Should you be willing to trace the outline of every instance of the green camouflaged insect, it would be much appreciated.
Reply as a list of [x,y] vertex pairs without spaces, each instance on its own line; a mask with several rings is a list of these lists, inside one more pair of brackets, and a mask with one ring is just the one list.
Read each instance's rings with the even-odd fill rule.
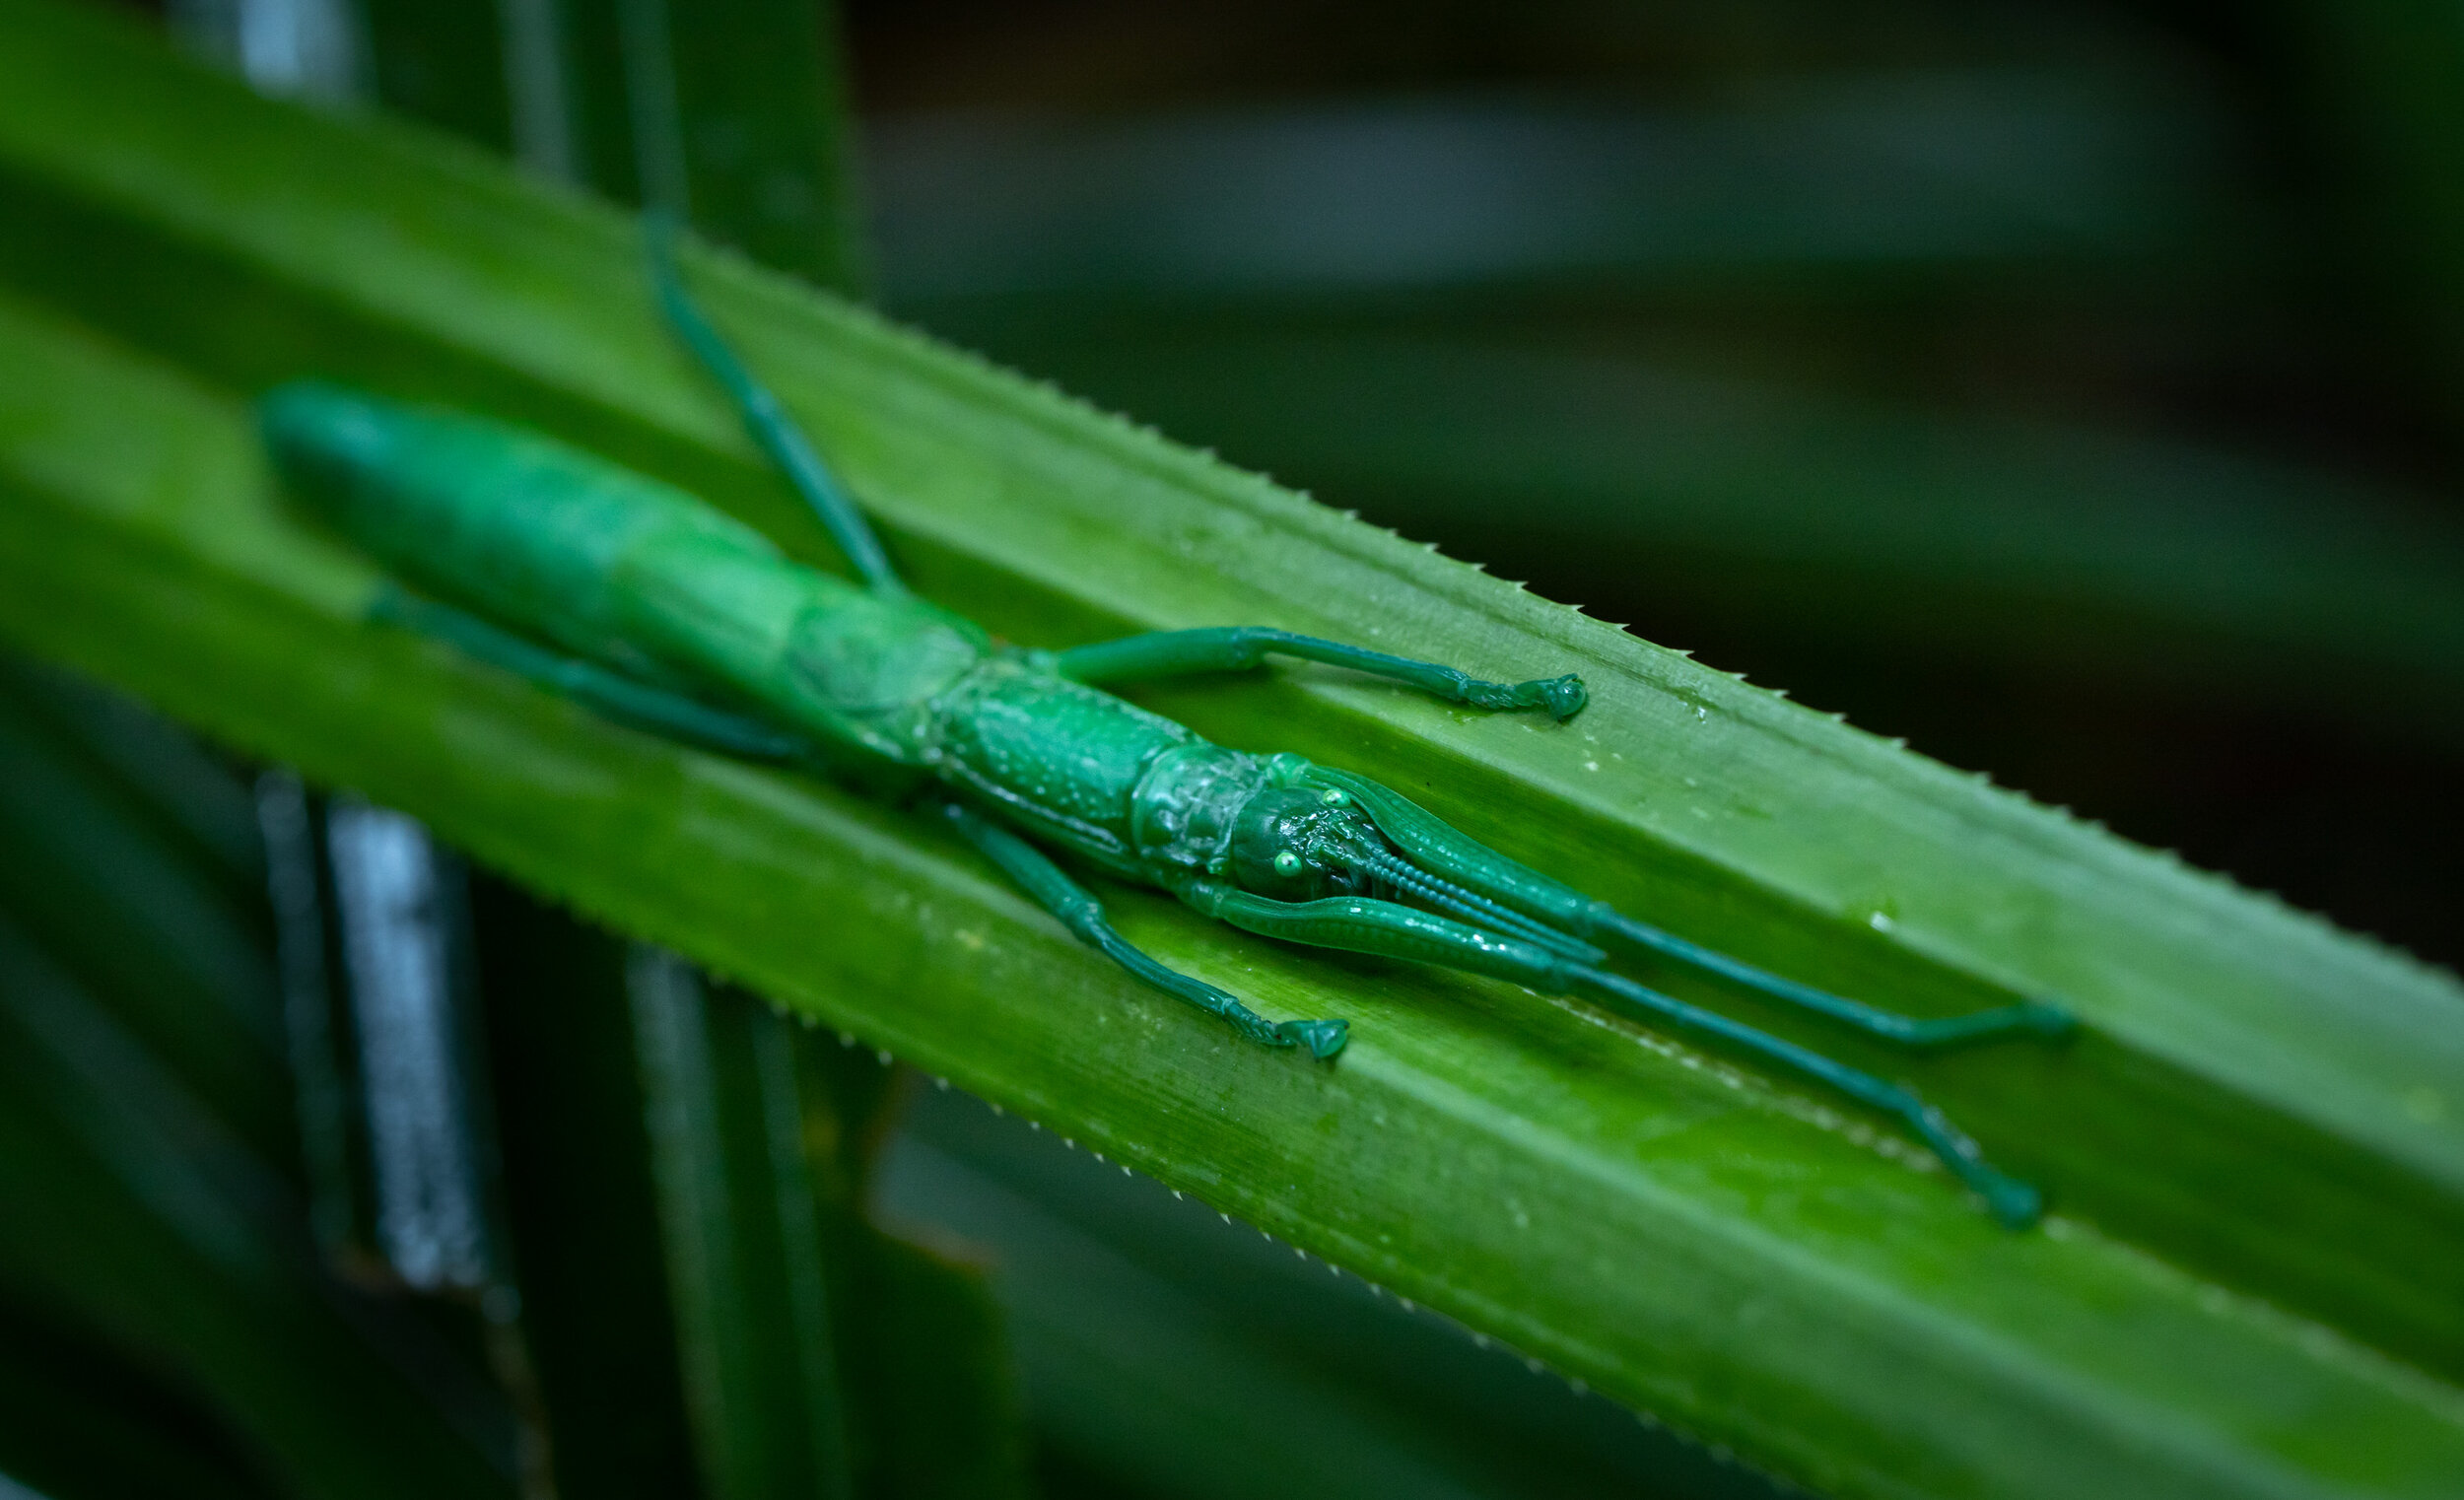
[[1611,973],[1602,940],[1643,949],[1912,1049],[2070,1029],[2065,1011],[2030,1001],[1947,1019],[1913,1020],[1789,981],[1651,926],[1490,851],[1373,780],[1290,756],[1229,750],[1101,690],[1104,685],[1253,667],[1272,653],[1350,668],[1482,709],[1578,714],[1586,693],[1576,676],[1499,685],[1440,666],[1266,628],[1230,627],[1149,634],[1054,652],[1019,650],[905,589],[868,526],[769,393],[746,373],[683,292],[664,227],[651,225],[651,271],[662,307],[684,339],[731,393],[752,435],[805,497],[864,581],[861,587],[787,560],[768,539],[684,493],[523,430],[311,382],[283,386],[261,401],[263,434],[291,488],[412,584],[448,603],[388,590],[379,612],[637,726],[725,752],[823,766],[928,806],[1079,936],[1145,982],[1226,1020],[1252,1041],[1332,1057],[1346,1040],[1341,1019],[1267,1022],[1227,992],[1157,963],[1116,933],[1098,902],[1037,846],[1055,847],[1120,878],[1164,888],[1202,914],[1265,936],[1437,964],[1599,1000],[1764,1059],[1901,1120],[2010,1226],[2029,1225],[2042,1210],[2039,1193],[1990,1166],[1970,1139],[1912,1091]]

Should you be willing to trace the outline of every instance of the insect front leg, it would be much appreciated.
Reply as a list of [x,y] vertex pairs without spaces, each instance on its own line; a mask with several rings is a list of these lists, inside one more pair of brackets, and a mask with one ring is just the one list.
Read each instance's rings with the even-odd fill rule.
[[1458,669],[1265,627],[1212,627],[1134,636],[1056,652],[1052,662],[1061,675],[1094,686],[1257,667],[1270,653],[1344,667],[1419,689],[1443,700],[1487,710],[1540,709],[1562,721],[1580,711],[1588,699],[1581,680],[1572,674],[1506,685],[1473,678]]
[[1141,981],[1227,1021],[1246,1038],[1269,1047],[1305,1047],[1313,1056],[1326,1059],[1341,1050],[1347,1037],[1347,1021],[1336,1019],[1267,1022],[1226,991],[1167,967],[1134,947],[1112,927],[1099,901],[1025,839],[954,801],[940,805],[939,813],[969,842],[1074,933]]
[[2010,1228],[2026,1228],[2043,1212],[2038,1190],[1990,1166],[1975,1143],[1941,1112],[1903,1084],[1892,1083],[1743,1023],[1656,991],[1540,945],[1403,905],[1367,897],[1338,897],[1300,902],[1278,902],[1212,880],[1186,881],[1178,894],[1196,909],[1246,930],[1307,944],[1414,960],[1500,978],[1550,993],[1585,993],[1651,1021],[1676,1026],[1813,1081],[1901,1121]]
[[[1364,777],[1307,764],[1292,774],[1292,784],[1355,802],[1408,860],[1407,872],[1458,900],[1507,909],[1507,916],[1547,926],[1580,939],[1608,937],[1911,1049],[1935,1049],[2013,1036],[2059,1038],[2076,1030],[2076,1020],[2060,1006],[2030,999],[1951,1017],[1916,1018],[1876,1007],[1769,972],[1638,920],[1495,852],[1396,792]],[[1457,913],[1483,924],[1508,925],[1494,916]]]

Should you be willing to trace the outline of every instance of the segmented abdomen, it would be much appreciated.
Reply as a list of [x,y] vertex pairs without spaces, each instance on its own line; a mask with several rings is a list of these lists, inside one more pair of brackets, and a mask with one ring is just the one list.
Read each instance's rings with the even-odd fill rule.
[[926,760],[924,705],[983,658],[988,643],[972,624],[918,600],[882,599],[786,558],[765,537],[686,493],[531,433],[466,415],[401,404],[329,385],[303,382],[278,388],[259,404],[266,441],[292,489],[404,580],[520,632],[638,674],[719,685],[836,750],[865,752],[915,767]]
[[478,610],[503,624],[595,655],[624,634],[624,612],[611,591],[619,561],[631,554],[692,537],[758,561],[778,557],[766,538],[678,490],[520,430],[455,413],[409,406],[321,383],[302,382],[279,387],[259,403],[264,438],[291,489],[405,580]]

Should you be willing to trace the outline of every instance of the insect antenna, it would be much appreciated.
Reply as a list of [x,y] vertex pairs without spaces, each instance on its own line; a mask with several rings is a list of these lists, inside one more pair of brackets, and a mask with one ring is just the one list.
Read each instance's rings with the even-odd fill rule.
[[677,221],[669,210],[652,208],[643,214],[648,261],[661,309],[680,338],[730,396],[749,435],[796,489],[866,584],[877,594],[903,597],[908,591],[859,510],[850,500],[828,466],[772,393],[747,370],[696,305],[684,285],[676,259]]
[[1587,964],[1603,963],[1608,955],[1601,949],[1549,927],[1491,899],[1413,866],[1397,855],[1378,850],[1359,851],[1355,857],[1364,869],[1398,890],[1450,915],[1543,948],[1553,954]]

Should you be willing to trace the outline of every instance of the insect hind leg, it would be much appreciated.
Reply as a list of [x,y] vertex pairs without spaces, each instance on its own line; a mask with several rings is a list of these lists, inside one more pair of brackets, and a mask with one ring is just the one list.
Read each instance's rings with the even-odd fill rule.
[[1499,978],[1548,992],[1592,996],[1657,1024],[1675,1026],[1823,1086],[1901,1122],[2010,1228],[2026,1228],[2040,1217],[2043,1199],[2037,1190],[1990,1165],[1974,1142],[1940,1111],[1904,1085],[1891,1083],[1737,1020],[1667,995],[1519,937],[1508,937],[1403,905],[1374,898],[1341,897],[1303,902],[1277,901],[1203,878],[1183,883],[1181,899],[1205,914],[1261,935],[1315,945],[1417,961]]
[[1570,975],[1585,989],[1625,1008],[1710,1037],[1818,1082],[1878,1111],[1896,1117],[1926,1143],[1941,1162],[1981,1197],[1997,1220],[2012,1229],[2032,1227],[2043,1212],[2043,1195],[2036,1188],[1990,1165],[1974,1141],[1935,1106],[1903,1084],[1892,1083],[1757,1029],[1598,970],[1574,968]]
[[416,597],[388,584],[369,606],[369,618],[439,640],[475,658],[513,673],[629,726],[701,748],[755,759],[797,762],[812,757],[812,747],[804,740],[747,716],[713,708],[687,696],[643,683],[593,662],[557,652],[455,608]]

